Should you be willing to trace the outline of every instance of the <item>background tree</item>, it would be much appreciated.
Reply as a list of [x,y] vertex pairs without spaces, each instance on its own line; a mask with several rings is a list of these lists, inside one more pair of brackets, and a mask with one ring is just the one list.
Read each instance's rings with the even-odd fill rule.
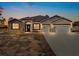
[[75,22],[73,24],[74,27],[77,26],[79,27],[79,21]]

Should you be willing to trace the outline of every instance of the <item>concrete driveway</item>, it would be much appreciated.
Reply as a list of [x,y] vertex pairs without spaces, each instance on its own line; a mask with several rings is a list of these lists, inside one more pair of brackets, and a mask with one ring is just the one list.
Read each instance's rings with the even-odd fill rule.
[[43,33],[47,41],[55,53],[56,55],[61,56],[79,56],[79,33]]

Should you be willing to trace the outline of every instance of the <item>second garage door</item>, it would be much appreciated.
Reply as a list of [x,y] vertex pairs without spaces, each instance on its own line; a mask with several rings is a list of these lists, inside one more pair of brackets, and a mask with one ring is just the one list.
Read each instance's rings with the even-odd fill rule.
[[69,31],[70,25],[55,25],[55,32],[60,33],[67,33]]

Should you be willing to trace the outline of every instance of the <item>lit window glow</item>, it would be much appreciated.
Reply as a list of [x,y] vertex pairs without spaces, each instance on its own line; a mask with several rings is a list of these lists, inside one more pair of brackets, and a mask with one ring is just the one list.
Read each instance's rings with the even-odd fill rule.
[[13,23],[12,26],[13,29],[19,29],[19,24],[15,23]]
[[34,29],[40,29],[40,24],[34,24]]

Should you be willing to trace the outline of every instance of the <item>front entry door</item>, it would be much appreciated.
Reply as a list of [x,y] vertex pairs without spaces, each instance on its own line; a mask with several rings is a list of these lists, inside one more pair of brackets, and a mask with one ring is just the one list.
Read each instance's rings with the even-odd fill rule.
[[28,24],[26,26],[26,31],[29,32],[30,32],[30,26],[32,25]]

